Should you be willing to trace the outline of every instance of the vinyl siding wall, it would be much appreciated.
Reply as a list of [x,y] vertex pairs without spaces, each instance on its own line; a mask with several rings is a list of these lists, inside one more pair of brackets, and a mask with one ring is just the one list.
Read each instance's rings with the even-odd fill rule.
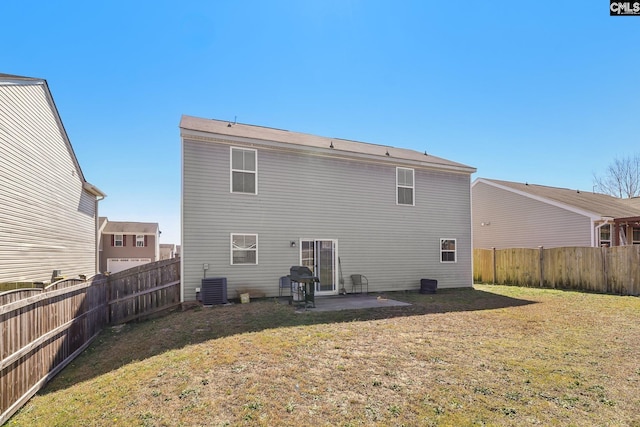
[[472,188],[473,244],[474,248],[536,248],[541,245],[547,248],[567,246],[591,246],[591,220],[587,217],[556,206],[486,184],[478,181]]
[[100,271],[103,272],[107,271],[107,258],[149,258],[153,261],[157,261],[159,257],[156,254],[156,248],[157,240],[155,235],[146,235],[147,246],[143,247],[136,247],[136,240],[135,235],[130,234],[126,235],[126,246],[120,247],[112,246],[112,234],[102,234],[102,249],[100,252]]
[[96,256],[95,220],[96,198],[83,189],[83,183],[64,138],[43,86],[39,85],[22,85],[17,86],[0,86],[0,230],[0,282],[15,281],[43,281],[50,280],[53,269],[61,270],[64,276],[71,277],[81,274],[95,274]]
[[[436,278],[440,287],[464,287],[472,285],[470,210],[470,174],[448,173],[423,169],[415,169],[415,206],[396,206],[396,167],[408,165],[374,163],[269,149],[252,145],[258,152],[258,195],[230,194],[229,167],[230,145],[184,139],[183,144],[183,226],[182,245],[184,300],[193,300],[204,275],[203,264],[209,264],[208,277],[227,277],[229,298],[237,297],[235,290],[244,288],[259,289],[269,296],[278,295],[278,277],[288,274],[291,266],[300,264],[300,239],[336,239],[347,291],[351,289],[350,275],[357,273],[368,276],[370,291],[417,289],[421,278]],[[230,233],[258,235],[258,265],[230,265]],[[458,262],[449,264],[440,263],[439,238],[457,238]],[[290,241],[296,241],[297,247],[290,247]]]

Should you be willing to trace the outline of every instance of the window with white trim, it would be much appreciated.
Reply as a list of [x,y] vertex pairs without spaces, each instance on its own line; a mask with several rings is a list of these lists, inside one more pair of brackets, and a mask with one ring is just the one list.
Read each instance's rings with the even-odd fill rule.
[[112,246],[119,247],[123,247],[124,245],[124,238],[122,234],[115,234],[114,237],[114,245]]
[[258,234],[231,234],[231,265],[254,264],[258,264]]
[[450,239],[440,238],[440,255],[442,263],[454,263],[457,261],[456,244],[456,239]]
[[145,247],[145,236],[143,235],[137,235],[135,236],[136,240],[136,247]]
[[414,171],[413,169],[397,167],[396,169],[397,181],[397,205],[414,205]]
[[633,227],[632,230],[632,244],[635,245],[640,245],[640,227]]
[[230,157],[231,187],[231,193],[257,194],[257,150],[231,147]]
[[611,245],[611,224],[605,224],[600,227],[600,246],[603,247],[610,247]]

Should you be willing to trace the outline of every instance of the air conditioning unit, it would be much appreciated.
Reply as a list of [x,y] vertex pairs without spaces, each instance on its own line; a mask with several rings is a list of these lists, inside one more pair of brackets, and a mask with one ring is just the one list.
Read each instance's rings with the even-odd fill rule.
[[227,278],[203,278],[201,284],[201,298],[204,306],[219,305],[228,303],[227,296]]
[[437,287],[437,280],[433,279],[423,279],[425,278],[421,279],[421,283],[420,294],[431,294],[436,293]]

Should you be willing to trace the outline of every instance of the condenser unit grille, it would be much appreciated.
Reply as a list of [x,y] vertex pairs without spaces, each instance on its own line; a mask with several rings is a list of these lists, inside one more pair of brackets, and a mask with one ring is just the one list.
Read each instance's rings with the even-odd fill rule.
[[202,301],[204,306],[213,305],[227,304],[227,278],[203,278],[201,285],[201,295]]

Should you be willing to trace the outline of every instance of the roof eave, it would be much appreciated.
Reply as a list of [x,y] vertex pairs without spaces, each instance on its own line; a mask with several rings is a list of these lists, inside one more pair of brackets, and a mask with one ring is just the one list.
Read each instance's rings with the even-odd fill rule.
[[101,199],[106,197],[106,194],[96,187],[88,182],[85,181],[83,184],[83,188],[90,193],[95,196],[101,198]]

